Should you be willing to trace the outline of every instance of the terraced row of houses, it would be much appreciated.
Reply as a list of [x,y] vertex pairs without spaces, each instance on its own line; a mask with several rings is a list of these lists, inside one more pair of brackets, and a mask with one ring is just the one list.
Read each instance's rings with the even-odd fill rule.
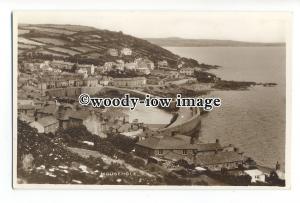
[[18,105],[18,118],[30,124],[30,126],[36,128],[39,133],[54,133],[60,128],[64,129],[73,128],[84,126],[92,133],[102,137],[106,137],[107,133],[117,133],[133,131],[143,128],[144,126],[139,123],[129,123],[129,116],[120,109],[101,109],[93,110],[77,108],[73,105],[65,103],[49,102],[42,103],[31,100],[20,100],[20,103]]

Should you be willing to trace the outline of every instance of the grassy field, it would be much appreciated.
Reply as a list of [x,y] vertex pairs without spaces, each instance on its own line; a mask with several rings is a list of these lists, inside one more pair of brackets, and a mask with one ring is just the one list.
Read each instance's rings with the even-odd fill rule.
[[22,30],[24,29],[19,29],[18,31],[18,35],[20,35],[25,34],[30,32],[30,30],[24,30],[26,29]]
[[42,50],[37,50],[36,53],[39,53],[45,55],[51,55],[61,57],[68,57],[68,55],[64,54],[56,53],[51,51],[40,49]]
[[36,48],[36,46],[27,44],[24,44],[18,43],[18,48],[21,49],[32,49]]
[[71,47],[71,48],[76,50],[80,52],[85,52],[83,53],[92,51],[95,49],[91,48],[82,46],[83,47]]
[[48,44],[54,44],[52,45],[62,46],[68,43],[69,42],[64,40],[52,38],[46,38],[40,37],[42,38],[31,38],[32,40],[37,41],[41,43]]
[[62,53],[67,54],[72,56],[78,54],[80,54],[80,52],[75,51],[68,49],[60,47],[50,47],[47,49]]
[[41,46],[45,45],[44,44],[30,40],[22,37],[19,37],[18,40],[18,42],[25,44],[36,45]]
[[50,28],[42,27],[29,26],[31,27],[26,27],[31,30],[35,30],[45,32],[47,32],[59,34],[71,35],[75,33],[77,33],[69,30],[61,29]]

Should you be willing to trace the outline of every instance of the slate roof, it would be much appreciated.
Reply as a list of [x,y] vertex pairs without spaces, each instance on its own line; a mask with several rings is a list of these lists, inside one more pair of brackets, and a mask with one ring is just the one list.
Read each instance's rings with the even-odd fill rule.
[[229,163],[242,161],[244,160],[243,156],[242,156],[236,152],[232,151],[228,152],[219,152],[215,154],[203,155],[197,155],[196,158],[196,163],[200,165],[211,165],[216,164]]
[[193,162],[192,160],[185,156],[184,155],[173,152],[170,152],[166,153],[163,157],[166,159],[174,161],[180,160],[183,159],[181,160],[185,160],[190,164],[194,163]]
[[57,119],[60,120],[68,120],[70,115],[72,114],[73,110],[71,109],[65,109],[67,110],[62,110],[57,113]]
[[197,152],[206,151],[213,151],[222,149],[222,145],[221,147],[220,143],[205,143],[203,144],[198,144],[197,150],[199,151]]
[[263,172],[264,173],[269,175],[273,170],[274,172],[274,169],[267,167],[259,165],[256,165],[257,169]]
[[78,120],[83,120],[87,119],[90,115],[90,112],[88,111],[84,111],[80,110],[82,111],[75,111],[71,113],[70,112],[69,118],[80,119]]
[[30,123],[35,121],[35,118],[33,116],[29,116],[24,114],[22,114],[19,116],[20,120]]
[[185,150],[189,145],[186,141],[178,137],[174,136],[167,136],[163,137],[153,136],[149,138],[144,140],[142,140],[140,141],[136,144],[147,148],[156,149],[183,149],[178,147],[184,147]]
[[58,121],[55,117],[51,116],[46,116],[48,117],[44,117],[37,120],[38,124],[39,123],[44,127],[46,127],[53,124],[58,123]]
[[153,136],[144,140],[140,141],[136,144],[147,148],[154,149],[190,149],[200,151],[214,151],[219,149],[223,149],[219,143],[200,143],[191,144],[190,141],[190,137],[188,136],[180,135],[177,135],[173,136],[167,136],[161,137],[157,136]]
[[53,114],[54,115],[55,114],[57,110],[57,106],[55,104],[51,104],[49,105],[44,107],[37,112],[39,112],[47,114]]

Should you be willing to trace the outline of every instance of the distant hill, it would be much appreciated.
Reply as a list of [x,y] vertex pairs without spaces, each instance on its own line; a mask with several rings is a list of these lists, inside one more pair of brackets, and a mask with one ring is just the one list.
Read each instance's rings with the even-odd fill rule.
[[245,46],[247,47],[268,46],[285,46],[285,43],[267,43],[251,42],[247,42],[228,40],[221,40],[201,39],[188,39],[173,37],[169,37],[171,38],[146,38],[144,39],[154,44],[156,44],[160,46],[171,47],[203,47],[218,46],[239,47]]
[[[18,24],[18,54],[20,59],[23,58],[30,57],[34,59],[62,59],[68,61],[83,63],[92,63],[96,65],[100,64],[101,66],[104,62],[115,61],[121,59],[125,61],[131,61],[135,58],[140,57],[144,57],[149,59],[156,63],[161,60],[167,60],[171,66],[175,67],[180,57],[165,49],[157,45],[151,43],[143,39],[141,39],[119,32],[115,32],[107,30],[97,29],[92,27],[75,25],[38,24]],[[132,50],[132,55],[128,56],[121,55],[120,52],[124,48],[128,48]],[[118,51],[119,55],[115,56],[109,53],[110,48]]]

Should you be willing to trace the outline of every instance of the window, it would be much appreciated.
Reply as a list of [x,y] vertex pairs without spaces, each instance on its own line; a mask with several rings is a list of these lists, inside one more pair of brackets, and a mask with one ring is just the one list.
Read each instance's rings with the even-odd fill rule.
[[159,149],[158,152],[158,154],[163,154],[163,150],[161,149]]
[[185,148],[183,151],[184,156],[185,155],[187,154],[187,150]]

